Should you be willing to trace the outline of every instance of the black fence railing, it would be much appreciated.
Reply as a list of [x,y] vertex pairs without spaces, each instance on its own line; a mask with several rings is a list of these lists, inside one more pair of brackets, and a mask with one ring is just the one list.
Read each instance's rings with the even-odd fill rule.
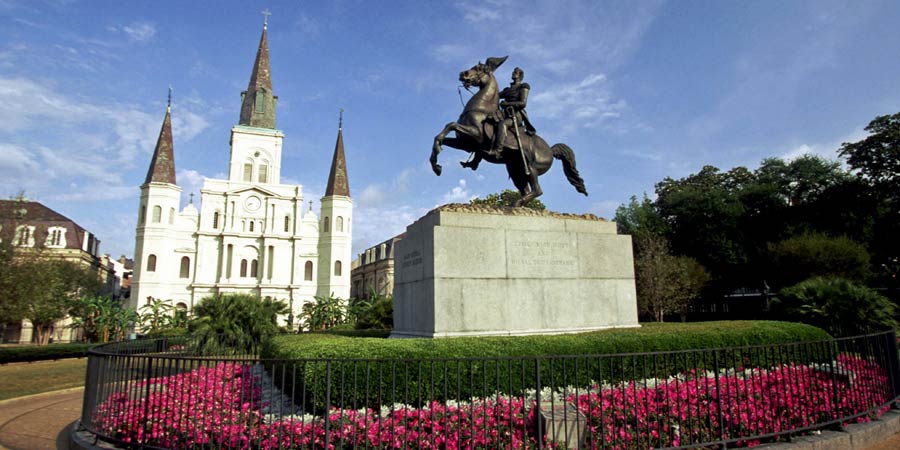
[[99,439],[129,448],[302,449],[519,449],[556,448],[625,449],[716,447],[737,447],[876,417],[900,400],[900,363],[896,333],[892,331],[834,340],[778,345],[632,354],[524,358],[263,360],[258,358],[256,345],[188,337],[113,343],[93,349],[89,356],[81,425]]

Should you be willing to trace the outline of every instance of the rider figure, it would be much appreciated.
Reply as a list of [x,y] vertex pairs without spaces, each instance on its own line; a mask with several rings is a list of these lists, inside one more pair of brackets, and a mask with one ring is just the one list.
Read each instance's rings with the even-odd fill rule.
[[524,71],[517,66],[512,73],[512,81],[509,87],[502,90],[499,95],[500,100],[497,123],[492,149],[487,154],[498,158],[502,151],[504,142],[508,134],[508,130],[515,124],[522,130],[524,124],[524,131],[531,135],[535,134],[535,130],[526,113],[527,99],[530,87],[527,83],[523,83]]

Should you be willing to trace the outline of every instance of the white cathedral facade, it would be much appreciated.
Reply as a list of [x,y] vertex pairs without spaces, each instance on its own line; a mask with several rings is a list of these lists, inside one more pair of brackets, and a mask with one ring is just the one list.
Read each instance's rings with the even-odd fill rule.
[[168,300],[174,306],[189,310],[203,298],[218,293],[245,293],[282,300],[291,305],[296,317],[303,304],[318,296],[333,296],[346,299],[350,295],[351,243],[353,203],[350,197],[341,126],[339,128],[325,196],[319,199],[319,216],[304,199],[302,185],[280,184],[280,174],[284,135],[275,126],[275,109],[278,98],[272,92],[266,27],[264,26],[248,89],[242,93],[240,121],[231,131],[228,179],[205,179],[200,198],[200,211],[191,203],[179,212],[182,190],[176,183],[170,107],[168,107],[146,178],[141,190],[134,258],[135,264],[130,306],[139,308],[152,299]]

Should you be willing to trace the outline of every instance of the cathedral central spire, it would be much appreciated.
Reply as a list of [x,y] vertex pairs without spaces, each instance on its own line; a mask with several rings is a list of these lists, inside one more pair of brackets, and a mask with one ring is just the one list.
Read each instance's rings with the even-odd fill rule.
[[242,104],[239,124],[253,127],[275,129],[275,108],[277,101],[277,96],[273,96],[270,69],[269,53],[267,39],[267,27],[268,11],[264,11],[265,20],[256,57],[247,90],[242,93]]

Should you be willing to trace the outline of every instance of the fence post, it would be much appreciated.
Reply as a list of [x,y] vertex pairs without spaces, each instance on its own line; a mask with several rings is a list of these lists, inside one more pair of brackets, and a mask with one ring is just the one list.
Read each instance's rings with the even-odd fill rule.
[[325,434],[325,448],[329,448],[330,442],[330,417],[331,395],[331,360],[326,360],[326,375],[325,398],[324,412],[325,418],[325,424],[324,428]]
[[719,435],[719,439],[724,441],[726,438],[724,426],[724,418],[722,398],[722,392],[720,382],[719,370],[720,370],[718,354],[719,354],[719,350],[713,350],[714,364],[714,374],[716,394],[718,409]]
[[[892,399],[895,400],[900,396],[900,354],[898,354],[898,344],[896,328],[892,328],[889,332],[885,334],[887,354],[888,372],[891,382]],[[896,409],[900,409],[900,405],[897,401],[892,401],[892,408]]]
[[535,398],[535,410],[534,414],[536,421],[537,440],[538,448],[543,448],[543,429],[541,407],[541,393],[540,368],[540,358],[535,358],[535,385],[536,389]]

